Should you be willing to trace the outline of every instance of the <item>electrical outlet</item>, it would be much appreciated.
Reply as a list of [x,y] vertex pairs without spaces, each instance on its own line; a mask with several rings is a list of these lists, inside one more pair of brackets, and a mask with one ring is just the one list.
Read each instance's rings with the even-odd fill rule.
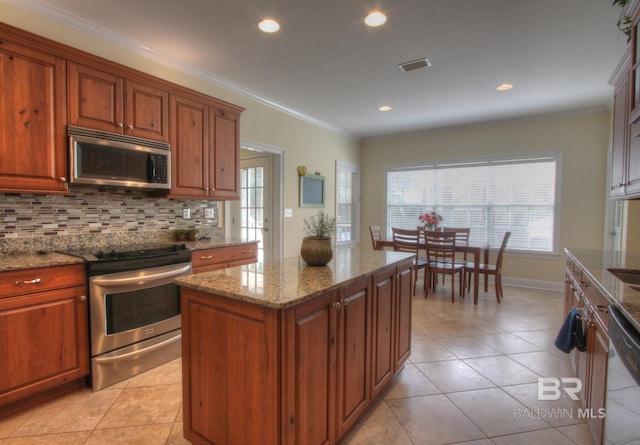
[[205,208],[205,219],[213,219],[214,217],[214,209],[212,208]]
[[183,219],[190,219],[191,217],[190,213],[190,209],[189,208],[185,208],[184,210],[183,208]]
[[284,216],[289,218],[292,217],[293,217],[292,209],[290,208],[286,208],[284,212]]
[[515,266],[514,262],[510,261],[509,263],[508,261],[508,269],[510,270],[514,270]]

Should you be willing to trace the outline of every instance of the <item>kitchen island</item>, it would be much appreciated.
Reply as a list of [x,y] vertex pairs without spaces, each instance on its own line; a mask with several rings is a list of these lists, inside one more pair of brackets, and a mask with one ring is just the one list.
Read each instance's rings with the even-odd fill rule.
[[275,260],[224,269],[175,279],[181,290],[183,345],[183,384],[184,436],[193,443],[292,444],[336,443],[359,418],[401,370],[410,353],[411,335],[411,274],[412,254],[344,248],[336,250],[334,260],[325,267],[309,267],[298,257]]

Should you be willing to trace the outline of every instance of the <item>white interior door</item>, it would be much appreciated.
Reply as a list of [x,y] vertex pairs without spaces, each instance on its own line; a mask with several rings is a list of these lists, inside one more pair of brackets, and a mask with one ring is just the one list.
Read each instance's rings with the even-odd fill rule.
[[240,174],[241,178],[240,189],[240,200],[232,202],[230,207],[231,213],[231,231],[234,237],[243,241],[258,241],[258,262],[273,258],[273,238],[271,234],[271,222],[273,218],[273,208],[271,196],[272,180],[272,155],[261,153],[256,155],[242,156],[240,163]]

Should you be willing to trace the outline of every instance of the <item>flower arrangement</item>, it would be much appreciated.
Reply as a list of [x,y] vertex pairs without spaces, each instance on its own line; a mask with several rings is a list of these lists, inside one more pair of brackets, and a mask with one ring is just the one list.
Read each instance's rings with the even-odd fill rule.
[[308,218],[303,218],[304,231],[310,236],[321,237],[329,237],[336,232],[336,219],[326,214],[321,210],[317,214]]
[[431,231],[435,230],[443,219],[443,217],[434,211],[429,212],[419,216],[419,221],[424,225],[425,229]]

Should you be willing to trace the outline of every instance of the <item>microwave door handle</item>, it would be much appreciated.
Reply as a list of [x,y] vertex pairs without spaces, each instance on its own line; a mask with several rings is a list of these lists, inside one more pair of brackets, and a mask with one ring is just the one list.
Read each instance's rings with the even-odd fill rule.
[[148,154],[148,176],[149,182],[153,182],[155,177],[156,177],[156,165],[155,160],[152,154]]

